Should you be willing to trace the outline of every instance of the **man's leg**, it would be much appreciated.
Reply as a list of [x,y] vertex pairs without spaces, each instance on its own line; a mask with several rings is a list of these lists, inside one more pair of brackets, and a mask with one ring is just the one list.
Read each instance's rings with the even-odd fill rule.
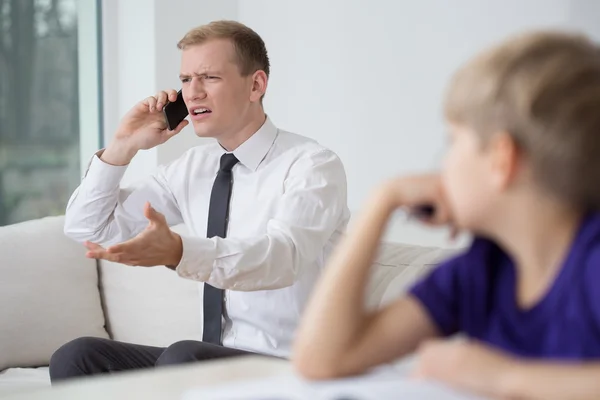
[[88,337],[83,337],[74,340],[62,346],[52,355],[50,363],[50,375],[52,383],[65,379],[74,377],[104,373],[109,373],[133,369],[139,369],[153,367],[165,348],[129,344],[107,339]]
[[173,344],[165,350],[156,362],[156,366],[162,366],[180,364],[206,360],[256,354],[246,351],[225,347],[203,342],[190,340],[185,340]]

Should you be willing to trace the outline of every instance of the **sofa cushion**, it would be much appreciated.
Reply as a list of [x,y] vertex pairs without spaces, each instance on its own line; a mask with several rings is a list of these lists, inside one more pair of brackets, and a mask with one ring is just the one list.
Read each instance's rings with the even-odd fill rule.
[[52,353],[64,343],[81,336],[108,337],[104,324],[104,319],[98,287],[97,262],[84,257],[85,248],[63,236],[64,217],[50,217],[12,225],[0,227],[0,315],[0,370],[11,367],[23,367],[48,365]]
[[165,347],[177,341],[188,339],[201,341],[202,333],[202,310],[199,292],[202,288],[197,282],[180,278],[176,272],[162,266],[149,268],[141,267],[133,267],[101,260],[100,265],[101,289],[107,322],[107,328],[113,339],[126,342]]
[[374,308],[382,307],[400,296],[418,279],[430,271],[434,267],[457,252],[457,249],[444,249],[436,247],[428,247],[389,242],[382,242],[378,254],[374,262],[371,277],[367,291],[367,308]]
[[1,372],[0,373],[0,399],[11,393],[49,387],[50,385],[50,379],[48,369],[48,367],[41,367],[37,368],[10,368]]

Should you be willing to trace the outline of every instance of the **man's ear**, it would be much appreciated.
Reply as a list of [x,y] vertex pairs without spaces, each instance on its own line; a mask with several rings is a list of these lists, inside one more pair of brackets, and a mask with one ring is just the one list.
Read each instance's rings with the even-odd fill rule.
[[490,159],[490,165],[492,173],[492,184],[499,189],[505,189],[517,178],[518,172],[522,162],[522,155],[513,137],[508,132],[501,132],[492,136],[489,142],[486,146]]
[[257,70],[252,76],[252,87],[250,95],[250,99],[252,102],[256,102],[260,101],[266,92],[268,82],[268,78],[265,72],[261,70]]

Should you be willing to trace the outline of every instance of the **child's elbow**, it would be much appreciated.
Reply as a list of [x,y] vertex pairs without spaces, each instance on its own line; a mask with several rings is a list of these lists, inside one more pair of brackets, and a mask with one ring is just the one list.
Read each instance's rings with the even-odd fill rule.
[[293,362],[294,367],[298,374],[304,378],[310,380],[330,380],[342,377],[343,376],[342,371],[333,364],[325,363],[319,363],[318,360],[305,360],[301,359],[294,359]]
[[318,352],[308,351],[300,348],[296,348],[292,358],[292,364],[297,373],[307,380],[330,380],[346,376],[349,374],[344,373],[342,360],[327,359],[320,356]]

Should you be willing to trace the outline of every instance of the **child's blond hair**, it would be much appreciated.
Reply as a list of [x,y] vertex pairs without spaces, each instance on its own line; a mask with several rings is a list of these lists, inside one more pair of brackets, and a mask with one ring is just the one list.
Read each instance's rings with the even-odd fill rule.
[[548,194],[574,206],[589,210],[600,210],[600,48],[582,35],[554,32],[536,32],[515,37],[481,54],[461,68],[454,76],[449,89],[445,106],[446,117],[452,122],[465,125],[473,129],[483,138],[483,142],[495,133],[506,132],[511,135],[531,166],[536,184]]

